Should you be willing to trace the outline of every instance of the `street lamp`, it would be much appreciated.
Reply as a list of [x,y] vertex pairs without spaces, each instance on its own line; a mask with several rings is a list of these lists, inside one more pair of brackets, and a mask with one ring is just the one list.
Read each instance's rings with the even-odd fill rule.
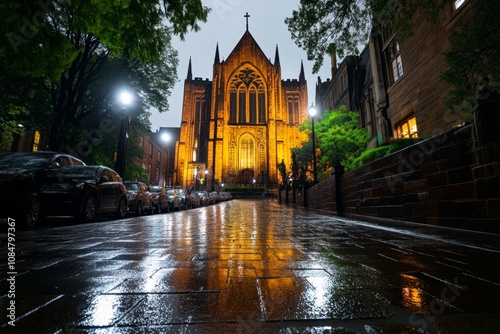
[[168,143],[170,140],[170,135],[167,133],[163,133],[161,137],[162,140],[165,144],[166,161],[165,174],[164,187],[167,187],[168,185],[170,164],[169,163],[169,158]]
[[206,191],[208,191],[208,181],[207,183],[208,179],[208,173],[209,173],[208,169],[205,169],[204,173],[205,175],[205,181],[206,187]]
[[317,182],[317,174],[316,157],[316,153],[315,134],[315,128],[314,124],[315,122],[316,108],[315,108],[313,103],[311,103],[311,105],[309,109],[309,115],[311,116],[312,128],[312,136],[313,156],[313,160],[314,184],[318,183]]
[[116,160],[116,171],[121,177],[124,181],[125,163],[127,147],[128,135],[130,120],[130,115],[127,111],[127,107],[132,104],[133,98],[131,94],[127,91],[122,91],[118,97],[119,102],[122,108],[122,118],[120,128],[119,140],[118,144]]

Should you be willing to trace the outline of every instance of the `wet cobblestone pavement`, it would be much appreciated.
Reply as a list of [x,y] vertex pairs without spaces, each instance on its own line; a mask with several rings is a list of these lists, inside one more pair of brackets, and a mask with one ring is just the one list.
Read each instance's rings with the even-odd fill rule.
[[[417,225],[382,226],[332,217],[323,213],[265,200],[235,200],[206,207],[172,213],[68,226],[52,225],[29,231],[15,231],[15,267],[9,269],[6,224],[2,222],[0,305],[2,312],[0,332],[13,333],[347,333],[387,334],[420,333],[496,333],[500,327],[500,273],[498,266],[500,255],[500,236]],[[9,275],[14,268],[17,275]],[[9,296],[13,288],[16,296]]]

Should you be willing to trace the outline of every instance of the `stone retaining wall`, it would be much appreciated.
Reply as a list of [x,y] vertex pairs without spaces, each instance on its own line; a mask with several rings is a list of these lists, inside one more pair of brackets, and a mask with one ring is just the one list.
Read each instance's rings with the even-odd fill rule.
[[383,219],[399,220],[459,228],[500,233],[500,143],[489,143],[478,148],[473,125],[453,129],[346,173],[340,179],[340,190],[341,196],[337,196],[335,189],[335,175],[308,189],[306,198],[299,197],[298,204],[305,202],[308,207],[330,210],[338,214],[340,204],[343,209],[342,216],[375,221]]

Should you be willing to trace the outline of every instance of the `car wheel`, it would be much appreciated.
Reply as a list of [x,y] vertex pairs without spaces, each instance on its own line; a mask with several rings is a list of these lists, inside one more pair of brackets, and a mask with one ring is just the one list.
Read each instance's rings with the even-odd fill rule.
[[29,228],[33,228],[39,223],[40,217],[41,206],[39,197],[35,194],[31,194],[27,199],[25,209],[21,215],[20,219],[25,226]]
[[86,222],[89,222],[95,219],[97,212],[97,199],[95,195],[93,194],[88,194],[85,199],[83,203],[82,219]]
[[143,211],[142,204],[140,201],[137,205],[136,211],[136,215],[139,216],[143,215],[142,214],[142,209]]
[[119,202],[117,216],[118,219],[124,219],[127,213],[127,204],[125,198],[121,197]]

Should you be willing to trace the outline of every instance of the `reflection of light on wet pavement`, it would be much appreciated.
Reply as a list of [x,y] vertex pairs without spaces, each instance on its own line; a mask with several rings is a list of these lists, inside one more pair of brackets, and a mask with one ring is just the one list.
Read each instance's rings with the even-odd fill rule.
[[311,302],[315,309],[323,309],[327,305],[328,299],[327,293],[331,282],[327,277],[307,277],[307,281],[311,284],[313,288],[306,291],[308,298]]
[[423,300],[421,294],[421,293],[418,289],[414,288],[402,288],[403,301],[402,305],[408,308],[415,307],[420,308],[424,305],[422,304]]

